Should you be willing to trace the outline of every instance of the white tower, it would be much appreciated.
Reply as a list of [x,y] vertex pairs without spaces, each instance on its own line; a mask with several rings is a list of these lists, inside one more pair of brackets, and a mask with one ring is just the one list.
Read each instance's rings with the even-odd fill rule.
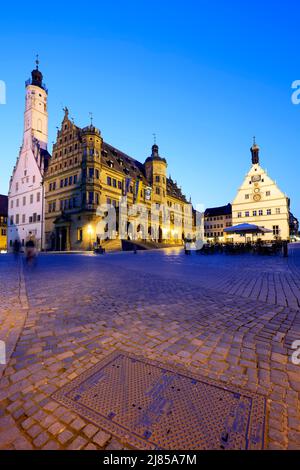
[[48,136],[48,120],[47,105],[48,91],[43,81],[43,77],[39,67],[39,62],[37,58],[36,63],[36,68],[32,71],[30,79],[25,82],[25,88],[26,86],[23,140],[19,155],[10,182],[8,208],[8,247],[11,251],[15,240],[19,240],[23,247],[29,238],[34,238],[38,249],[43,248],[44,214],[44,201],[43,178],[44,172],[47,167],[50,156],[47,150]]

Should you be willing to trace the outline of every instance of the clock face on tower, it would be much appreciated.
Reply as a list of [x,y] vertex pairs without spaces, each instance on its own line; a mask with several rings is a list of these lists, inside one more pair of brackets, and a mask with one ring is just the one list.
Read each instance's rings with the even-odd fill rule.
[[254,175],[251,177],[251,181],[253,182],[257,182],[261,180],[261,176],[259,175]]
[[261,195],[257,193],[255,193],[253,197],[253,198],[255,202],[259,202],[261,199]]

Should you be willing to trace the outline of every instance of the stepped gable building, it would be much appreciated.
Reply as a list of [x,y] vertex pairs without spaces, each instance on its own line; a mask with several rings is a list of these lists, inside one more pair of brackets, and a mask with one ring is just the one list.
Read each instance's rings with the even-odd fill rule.
[[[104,141],[100,131],[92,123],[88,126],[83,128],[77,127],[69,117],[69,112],[66,107],[61,127],[57,133],[57,139],[53,147],[52,157],[45,176],[45,230],[46,248],[50,250],[86,250],[99,243],[97,227],[101,217],[97,212],[97,207],[101,204],[113,205],[116,209],[118,221],[118,210],[121,198],[127,195],[127,201],[129,208],[134,204],[144,203],[150,211],[151,203],[166,204],[170,211],[171,224],[168,228],[159,224],[157,239],[177,243],[182,243],[182,233],[176,229],[177,218],[182,217],[189,209],[186,199],[175,182],[166,176],[167,164],[166,160],[159,155],[159,149],[157,145],[153,144],[151,154],[143,164]],[[145,226],[137,226],[135,232],[138,236],[129,233],[129,238],[147,239],[149,234],[154,234],[150,226],[145,234]],[[122,237],[117,223],[115,233],[110,233],[109,237],[118,239]],[[134,225],[135,219],[134,213],[129,219],[130,223]]]
[[43,176],[50,159],[50,155],[47,150],[48,136],[48,115],[47,106],[48,92],[46,86],[43,82],[43,76],[39,68],[39,62],[37,59],[36,67],[31,74],[31,78],[25,82],[25,104],[24,123],[23,142],[10,181],[8,199],[8,247],[12,250],[13,242],[17,239],[24,245],[27,239],[31,238],[35,240],[38,249],[42,249],[44,226],[43,228],[44,212]]
[[[274,180],[272,180],[265,170],[260,166],[259,157],[259,146],[254,142],[251,151],[251,159],[252,165],[237,193],[232,205],[232,225],[243,223],[255,224],[271,230],[271,233],[266,233],[257,237],[265,241],[282,240],[289,240],[289,219],[290,215],[289,208],[290,203],[289,199],[279,188]],[[233,235],[234,242],[240,241],[240,235]],[[250,236],[248,242],[253,238]]]
[[7,227],[8,207],[8,196],[4,195],[0,195],[0,251],[6,251],[7,247]]
[[228,205],[210,208],[207,208],[204,213],[204,237],[206,242],[225,242],[224,228],[232,226],[232,207],[230,203]]

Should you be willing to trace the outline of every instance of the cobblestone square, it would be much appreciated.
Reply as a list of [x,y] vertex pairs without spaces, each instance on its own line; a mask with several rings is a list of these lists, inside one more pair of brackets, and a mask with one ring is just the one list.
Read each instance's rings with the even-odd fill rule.
[[300,245],[290,245],[290,256],[216,255],[185,256],[180,248],[130,253],[119,253],[103,255],[40,254],[36,268],[28,268],[11,255],[0,255],[0,282],[1,296],[0,339],[6,342],[7,364],[1,366],[0,395],[0,449],[118,449],[129,448],[129,443],[118,439],[54,400],[51,395],[114,351],[120,350],[169,365],[183,367],[191,374],[197,374],[265,396],[267,400],[267,414],[266,445],[267,449],[300,449],[300,413],[299,402],[300,382],[299,365],[292,364],[293,341],[300,340]]

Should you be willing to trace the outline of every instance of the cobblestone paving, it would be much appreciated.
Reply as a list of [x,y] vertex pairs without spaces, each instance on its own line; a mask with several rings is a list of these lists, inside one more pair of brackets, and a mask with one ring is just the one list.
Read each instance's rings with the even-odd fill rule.
[[127,448],[126,442],[121,442],[51,399],[52,393],[113,351],[119,349],[162,361],[168,364],[184,366],[191,371],[263,394],[268,398],[268,449],[300,449],[300,378],[299,367],[291,363],[291,343],[300,337],[299,301],[300,297],[300,247],[295,245],[288,260],[278,257],[234,256],[217,255],[207,256],[185,256],[179,251],[124,253],[101,256],[85,255],[40,255],[36,269],[24,270],[29,309],[27,309],[21,270],[10,256],[0,257],[1,308],[5,329],[12,332],[15,346],[0,383],[0,449],[116,449]]

